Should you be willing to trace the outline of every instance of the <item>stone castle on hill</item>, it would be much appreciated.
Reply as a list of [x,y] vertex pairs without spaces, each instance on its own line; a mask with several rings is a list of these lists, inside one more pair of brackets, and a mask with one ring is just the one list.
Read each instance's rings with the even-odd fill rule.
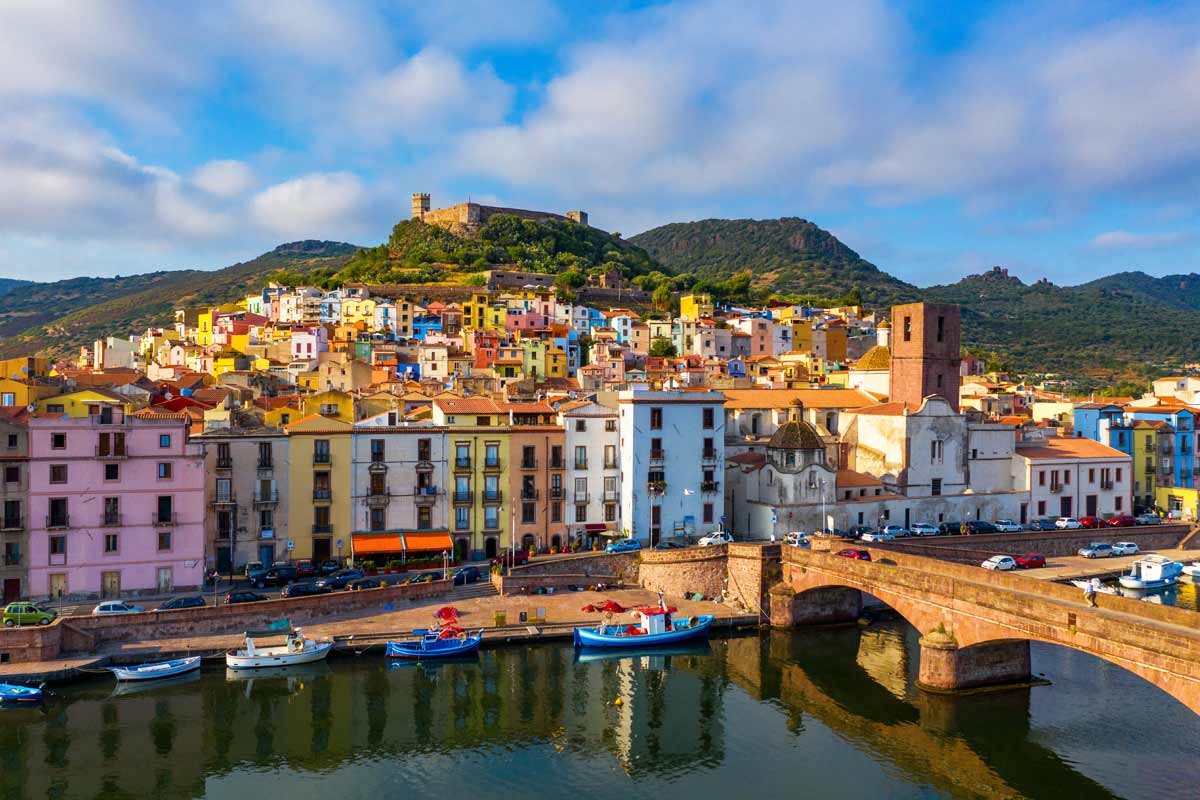
[[430,193],[412,193],[412,218],[442,227],[457,233],[473,233],[483,226],[493,215],[504,214],[536,221],[554,220],[574,222],[584,227],[588,226],[588,213],[580,210],[568,211],[562,215],[549,212],[489,206],[468,202],[438,209],[430,209]]

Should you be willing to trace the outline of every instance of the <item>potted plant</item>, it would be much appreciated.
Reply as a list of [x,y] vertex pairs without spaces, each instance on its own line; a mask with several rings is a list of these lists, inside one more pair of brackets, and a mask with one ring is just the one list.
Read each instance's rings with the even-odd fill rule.
[[368,574],[372,575],[376,574],[376,563],[372,560],[365,560],[361,562],[361,568]]

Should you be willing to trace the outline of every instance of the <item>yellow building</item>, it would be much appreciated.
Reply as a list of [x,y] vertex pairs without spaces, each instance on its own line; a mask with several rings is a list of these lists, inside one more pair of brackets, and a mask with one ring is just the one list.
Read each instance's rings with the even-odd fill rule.
[[15,407],[26,407],[50,397],[56,396],[61,391],[59,386],[37,382],[31,383],[6,377],[0,380],[0,406]]
[[1173,519],[1178,519],[1188,521],[1195,521],[1200,518],[1200,489],[1175,487],[1158,487],[1155,492],[1155,505]]
[[346,556],[350,551],[350,535],[352,527],[352,424],[339,419],[310,414],[286,426],[285,431],[289,437],[289,480],[288,509],[289,521],[288,556],[293,559],[310,558],[317,561]]
[[451,480],[448,492],[451,501],[450,532],[455,541],[467,539],[469,549],[490,558],[511,546],[513,498],[509,497],[509,440],[508,417],[492,399],[481,397],[439,398],[434,401],[432,412],[434,424],[447,427],[446,441]]
[[362,299],[343,299],[341,306],[341,320],[342,324],[361,325],[368,330],[374,330],[376,300],[369,298]]
[[[1157,504],[1166,509],[1166,505],[1157,503],[1157,494],[1160,482],[1158,476],[1162,471],[1163,477],[1162,482],[1172,483],[1171,475],[1172,461],[1171,456],[1160,456],[1164,447],[1169,448],[1173,445],[1174,429],[1168,422],[1161,420],[1136,420],[1133,424],[1133,491],[1132,495],[1135,508]],[[1160,470],[1165,465],[1167,470]]]
[[715,309],[710,295],[704,294],[690,294],[681,296],[680,303],[680,317],[691,320],[695,320],[705,317],[712,317]]
[[490,299],[487,292],[473,292],[469,301],[463,301],[463,327],[471,329],[486,329],[486,313],[490,307]]
[[334,389],[330,389],[303,397],[303,412],[305,416],[317,415],[328,418],[351,422],[355,421],[355,408],[353,396],[346,392]]
[[813,320],[792,317],[788,320],[792,329],[792,352],[811,352],[813,348]]
[[89,388],[42,398],[37,401],[37,412],[44,414],[64,414],[70,417],[79,418],[98,414],[103,406],[117,405],[123,408],[126,414],[131,414],[135,409],[135,404],[127,398],[114,392],[103,389]]
[[28,356],[5,359],[0,359],[0,377],[27,381],[35,378],[48,376],[51,369],[49,359],[42,357]]
[[567,378],[568,360],[567,352],[561,348],[552,345],[546,350],[545,357],[545,376],[551,378]]

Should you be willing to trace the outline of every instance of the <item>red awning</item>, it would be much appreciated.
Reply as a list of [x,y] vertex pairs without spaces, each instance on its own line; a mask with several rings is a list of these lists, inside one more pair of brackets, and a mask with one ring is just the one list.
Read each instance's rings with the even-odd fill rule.
[[584,527],[585,532],[590,533],[601,533],[608,529],[608,525],[604,523],[587,523]]

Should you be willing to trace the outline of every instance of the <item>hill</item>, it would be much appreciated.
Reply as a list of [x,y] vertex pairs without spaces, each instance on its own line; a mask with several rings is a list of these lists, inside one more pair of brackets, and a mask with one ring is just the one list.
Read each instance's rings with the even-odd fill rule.
[[37,352],[54,357],[74,354],[80,346],[106,335],[128,336],[150,326],[168,325],[173,322],[173,311],[180,307],[228,302],[258,288],[281,270],[297,276],[341,269],[358,247],[343,243],[310,240],[285,244],[254,259],[214,271],[189,270],[165,271],[118,278],[81,278],[24,286],[22,291],[0,294],[0,357],[9,357]]
[[1126,297],[1162,303],[1175,308],[1200,310],[1200,276],[1194,273],[1169,275],[1156,278],[1139,271],[1131,271],[1108,275],[1080,286],[1080,289],[1093,289],[1105,291],[1116,297]]
[[865,303],[883,305],[914,298],[916,288],[882,271],[830,234],[810,221],[794,217],[769,220],[738,219],[734,220],[710,219],[694,222],[668,224],[634,236],[630,240],[671,269],[704,277],[725,277],[743,270],[751,271],[755,286],[779,293],[831,297],[839,297],[858,287]]

